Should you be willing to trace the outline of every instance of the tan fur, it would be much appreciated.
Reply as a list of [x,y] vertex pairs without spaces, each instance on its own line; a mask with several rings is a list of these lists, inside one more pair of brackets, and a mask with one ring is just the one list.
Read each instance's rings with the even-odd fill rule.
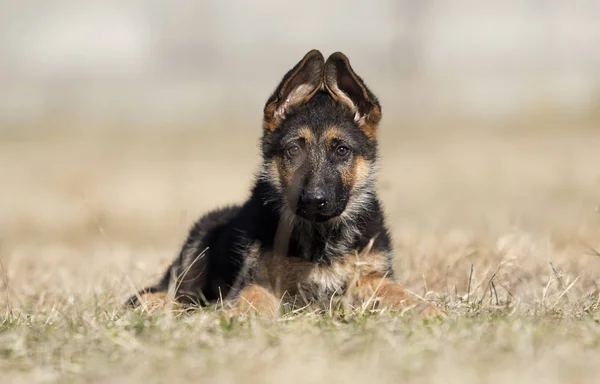
[[375,138],[377,134],[377,127],[381,118],[381,109],[374,105],[367,115],[363,117],[359,123],[359,127],[365,134],[365,135],[371,139]]
[[241,314],[249,314],[254,313],[269,316],[276,316],[279,311],[279,301],[270,290],[255,284],[251,284],[245,288],[240,292],[238,305],[237,308]]
[[331,126],[326,129],[323,134],[323,138],[327,147],[327,148],[332,149],[333,145],[334,140],[339,140],[340,137],[343,137],[343,133],[338,126]]
[[266,106],[264,111],[263,128],[266,131],[271,133],[275,131],[279,127],[281,123],[281,119],[275,118],[275,114],[277,107],[278,100],[275,101]]
[[369,176],[372,168],[372,163],[362,157],[358,156],[354,162],[354,169],[355,181],[354,186],[359,185],[363,185],[366,180]]
[[410,305],[412,301],[404,289],[399,285],[385,277],[380,275],[374,275],[370,276],[360,276],[348,289],[348,296],[354,300],[356,305],[364,304],[372,306],[380,304],[391,309],[398,310],[406,306]]
[[139,304],[140,302],[139,308],[146,311],[151,312],[159,310],[165,310],[169,308],[172,304],[172,300],[169,296],[167,292],[157,292],[155,293],[145,293],[140,296]]
[[298,130],[299,134],[299,137],[303,139],[308,145],[311,145],[315,143],[315,139],[313,131],[308,127],[303,127]]
[[420,314],[425,317],[442,317],[446,314],[442,309],[414,299],[409,294],[402,286],[387,278],[380,276],[373,275],[369,276],[361,276],[353,285],[348,288],[348,296],[355,300],[355,305],[363,304],[369,307],[375,307],[381,309],[385,308],[394,311],[401,311],[410,309],[414,309]]
[[348,190],[352,190],[354,186],[358,185],[362,185],[369,175],[371,166],[371,163],[361,156],[356,156],[353,161],[352,167],[348,169],[341,172],[341,178],[344,185]]
[[412,298],[403,287],[386,277],[387,263],[386,256],[377,252],[367,252],[361,255],[350,255],[334,260],[330,265],[301,260],[269,252],[259,256],[260,260],[256,265],[255,283],[242,291],[240,305],[245,305],[244,301],[263,306],[267,303],[267,308],[271,308],[275,298],[282,298],[284,302],[301,306],[310,304],[322,309],[327,309],[333,301],[344,299],[353,307],[359,307],[365,304],[372,307],[385,308],[395,311],[400,311],[414,308],[425,317],[439,317],[443,315],[443,310]]
[[289,295],[293,297],[299,295],[308,295],[312,298],[322,302],[328,303],[332,294],[341,294],[347,283],[357,276],[366,276],[375,274],[383,275],[387,264],[383,255],[371,255],[361,257],[356,255],[350,255],[333,261],[331,265],[326,265],[284,256],[278,256],[271,252],[262,255],[262,262],[258,265],[257,278],[264,284],[271,287],[277,296]]

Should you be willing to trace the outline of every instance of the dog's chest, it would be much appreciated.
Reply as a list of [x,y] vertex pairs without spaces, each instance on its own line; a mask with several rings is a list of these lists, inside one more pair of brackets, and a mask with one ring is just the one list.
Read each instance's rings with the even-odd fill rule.
[[372,275],[384,275],[389,267],[385,257],[377,252],[362,256],[350,255],[337,258],[329,263],[323,263],[307,261],[285,256],[277,256],[270,252],[263,254],[257,266],[256,277],[263,284],[268,284],[277,296],[300,303],[306,304],[310,303],[319,306],[328,306],[333,297],[344,295],[350,285],[354,283],[361,277]]

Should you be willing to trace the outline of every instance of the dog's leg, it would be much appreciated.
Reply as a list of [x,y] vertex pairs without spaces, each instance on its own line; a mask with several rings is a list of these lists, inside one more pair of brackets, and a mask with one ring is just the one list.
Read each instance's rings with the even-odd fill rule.
[[136,307],[144,311],[150,312],[166,310],[170,308],[173,303],[172,299],[169,297],[167,292],[139,292],[139,298],[134,305]]
[[267,289],[257,284],[252,284],[242,289],[239,295],[238,302],[236,308],[240,314],[258,314],[268,316],[277,316],[279,313],[279,301],[273,293]]
[[440,318],[445,316],[445,311],[441,308],[431,305],[420,300],[413,299],[407,291],[400,285],[387,278],[379,276],[364,276],[358,278],[354,284],[354,286],[349,288],[349,293],[356,302],[369,305],[377,303],[379,308],[388,308],[393,311],[400,311],[412,309],[418,312],[422,316],[428,318]]

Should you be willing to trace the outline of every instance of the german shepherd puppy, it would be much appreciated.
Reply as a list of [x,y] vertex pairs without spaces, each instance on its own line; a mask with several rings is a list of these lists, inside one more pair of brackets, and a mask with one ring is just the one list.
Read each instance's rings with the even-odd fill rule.
[[296,307],[310,305],[325,309],[338,302],[354,306],[387,308],[398,311],[414,308],[425,316],[442,316],[443,310],[414,299],[394,280],[392,243],[376,191],[377,129],[382,114],[378,100],[352,68],[347,57],[340,52],[332,54],[326,61],[320,51],[312,50],[285,75],[264,108],[263,132],[261,145],[263,161],[249,199],[242,205],[216,210],[207,214],[194,224],[180,253],[157,285],[142,290],[127,301],[132,306],[156,296],[186,304],[202,304],[231,300],[239,310],[277,314],[282,304]]

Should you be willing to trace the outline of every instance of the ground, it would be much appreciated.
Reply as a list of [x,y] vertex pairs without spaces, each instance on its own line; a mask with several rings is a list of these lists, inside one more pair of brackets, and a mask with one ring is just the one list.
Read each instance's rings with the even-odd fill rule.
[[135,312],[122,309],[123,300],[135,289],[156,279],[177,251],[191,223],[205,210],[244,200],[258,163],[258,124],[230,133],[224,128],[194,133],[83,135],[47,132],[33,137],[15,134],[0,138],[0,174],[2,197],[0,204],[0,369],[2,382],[196,382],[293,383],[320,382],[367,383],[593,382],[600,373],[600,308],[598,285],[600,278],[600,149],[600,132],[591,125],[528,129],[516,125],[508,129],[406,129],[382,125],[380,190],[395,243],[397,276],[413,293],[447,308],[448,319],[428,322],[406,315],[362,311],[318,314],[308,311],[287,314],[279,320],[238,318],[228,319],[218,307],[190,315],[173,312]]

